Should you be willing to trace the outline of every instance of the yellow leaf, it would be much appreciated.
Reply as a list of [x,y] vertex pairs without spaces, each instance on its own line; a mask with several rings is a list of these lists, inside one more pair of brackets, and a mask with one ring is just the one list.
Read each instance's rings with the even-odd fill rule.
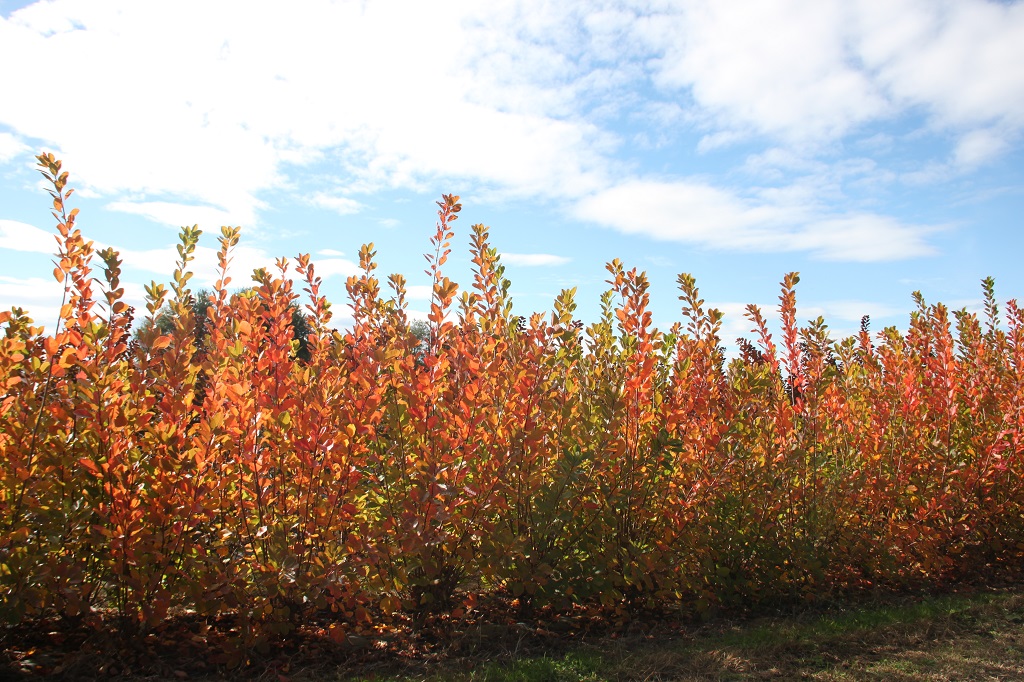
[[397,598],[389,595],[380,600],[380,609],[384,614],[389,615],[399,610],[401,603]]

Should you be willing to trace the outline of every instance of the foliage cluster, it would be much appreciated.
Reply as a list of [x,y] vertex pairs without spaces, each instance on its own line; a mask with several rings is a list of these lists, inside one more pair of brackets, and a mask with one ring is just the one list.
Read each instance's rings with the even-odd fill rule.
[[[387,297],[376,275],[372,244],[360,250],[361,274],[347,280],[354,323],[344,334],[330,329],[331,311],[308,254],[253,273],[254,287],[232,295],[228,270],[239,229],[221,229],[218,279],[209,295],[199,343],[189,268],[200,231],[183,228],[172,283],[147,286],[147,317],[134,341],[132,311],[122,300],[118,253],[94,251],[65,205],[71,193],[59,160],[43,154],[39,167],[51,185],[59,248],[54,275],[67,289],[57,331],[46,335],[20,310],[0,313],[0,606],[8,620],[113,608],[128,627],[153,627],[178,608],[205,614],[235,613],[245,641],[287,632],[315,612],[333,611],[337,636],[405,614],[460,618],[480,594],[509,593],[523,610],[584,604],[619,612],[677,604],[701,613],[731,603],[820,596],[837,589],[946,580],[1020,560],[1024,546],[1024,313],[1010,300],[1004,326],[988,279],[983,317],[918,300],[906,334],[892,328],[833,341],[822,319],[798,326],[793,273],[784,278],[780,300],[781,344],[776,344],[756,306],[746,311],[757,337],[729,362],[720,339],[721,313],[706,307],[691,276],[679,276],[682,320],[665,333],[652,327],[647,277],[613,260],[599,319],[587,327],[573,320],[574,290],[562,291],[549,315],[514,316],[500,258],[481,224],[472,227],[473,286],[463,292],[443,274],[459,197],[444,195],[428,259],[433,288],[426,334],[416,335],[408,315],[403,276],[391,275]],[[292,317],[298,300],[288,268],[305,283],[306,357],[298,357]],[[102,260],[101,283],[93,278],[95,256]]]

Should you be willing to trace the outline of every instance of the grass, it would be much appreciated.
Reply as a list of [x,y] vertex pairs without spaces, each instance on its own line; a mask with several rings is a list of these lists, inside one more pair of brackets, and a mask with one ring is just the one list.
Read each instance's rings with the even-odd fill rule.
[[[556,682],[810,679],[832,681],[855,680],[1024,680],[1024,583],[1009,587],[989,588],[940,595],[878,596],[854,605],[836,605],[740,620],[720,620],[700,625],[687,625],[663,619],[635,621],[623,630],[569,637],[522,624],[497,636],[478,631],[427,646],[417,645],[382,652],[370,647],[340,652],[314,644],[279,650],[240,669],[231,670],[197,661],[212,652],[193,648],[131,670],[123,656],[110,655],[103,646],[94,644],[89,658],[77,653],[78,646],[65,648],[64,654],[35,645],[29,657],[14,655],[27,646],[6,635],[3,644],[8,667],[0,666],[0,679],[31,679],[46,675],[67,679],[122,678],[133,680],[165,680],[242,678],[280,682],[324,680],[343,682]],[[60,666],[32,667],[48,658]],[[106,657],[107,665],[96,665],[97,655]]]
[[802,679],[835,681],[850,680],[1024,680],[1024,587],[925,597],[877,600],[856,606],[731,622],[724,621],[679,631],[601,638],[572,645],[565,651],[521,656],[508,651],[491,661],[451,660],[432,668],[416,664],[403,672],[348,677],[341,670],[328,677],[314,675],[305,679],[357,680],[364,682],[585,682],[639,680],[649,681]]

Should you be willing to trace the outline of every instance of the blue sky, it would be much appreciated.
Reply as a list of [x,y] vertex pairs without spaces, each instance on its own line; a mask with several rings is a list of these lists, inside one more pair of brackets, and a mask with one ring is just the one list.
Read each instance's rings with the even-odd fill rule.
[[801,271],[798,299],[801,320],[823,315],[837,335],[854,332],[862,315],[871,314],[874,328],[906,322],[914,289],[955,308],[979,306],[981,277],[994,276],[1001,301],[1024,294],[1021,217],[1024,203],[1024,3],[975,0],[652,1],[392,2],[174,2],[62,0],[29,4],[0,0],[0,310],[20,305],[51,326],[62,289],[50,276],[53,224],[33,156],[47,150],[66,161],[87,237],[122,251],[128,300],[141,308],[143,283],[170,279],[179,226],[198,223],[205,233],[195,283],[209,285],[220,225],[242,225],[244,237],[233,267],[234,283],[244,287],[253,268],[302,252],[313,253],[341,327],[346,316],[345,276],[353,273],[360,243],[375,242],[382,276],[399,271],[410,279],[412,311],[428,309],[424,258],[441,193],[459,193],[464,207],[448,275],[469,284],[467,236],[471,223],[486,223],[505,261],[517,312],[545,311],[561,288],[578,287],[579,318],[593,322],[611,258],[648,272],[656,324],[664,328],[680,317],[675,280],[680,271],[694,274],[705,300],[726,312],[725,341],[750,331],[741,311],[748,302],[774,310],[783,274]]

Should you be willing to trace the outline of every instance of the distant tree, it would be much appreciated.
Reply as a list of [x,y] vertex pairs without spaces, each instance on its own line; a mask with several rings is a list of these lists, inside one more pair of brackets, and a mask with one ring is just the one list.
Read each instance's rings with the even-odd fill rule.
[[[195,321],[194,340],[198,351],[206,351],[206,346],[208,311],[212,292],[202,288],[192,296],[190,307]],[[292,314],[291,326],[293,339],[298,340],[298,348],[296,352],[296,358],[304,362],[310,360],[310,352],[308,346],[308,337],[313,331],[308,318],[294,302],[290,307]],[[174,327],[174,315],[170,310],[165,308],[158,315],[155,320],[155,325],[161,334],[170,334]],[[140,330],[135,333],[135,341],[141,341]],[[239,292],[245,293],[248,289]]]
[[420,359],[426,353],[430,337],[430,328],[426,321],[416,319],[409,324],[409,330],[411,334],[417,338],[419,342],[414,351],[415,355]]

